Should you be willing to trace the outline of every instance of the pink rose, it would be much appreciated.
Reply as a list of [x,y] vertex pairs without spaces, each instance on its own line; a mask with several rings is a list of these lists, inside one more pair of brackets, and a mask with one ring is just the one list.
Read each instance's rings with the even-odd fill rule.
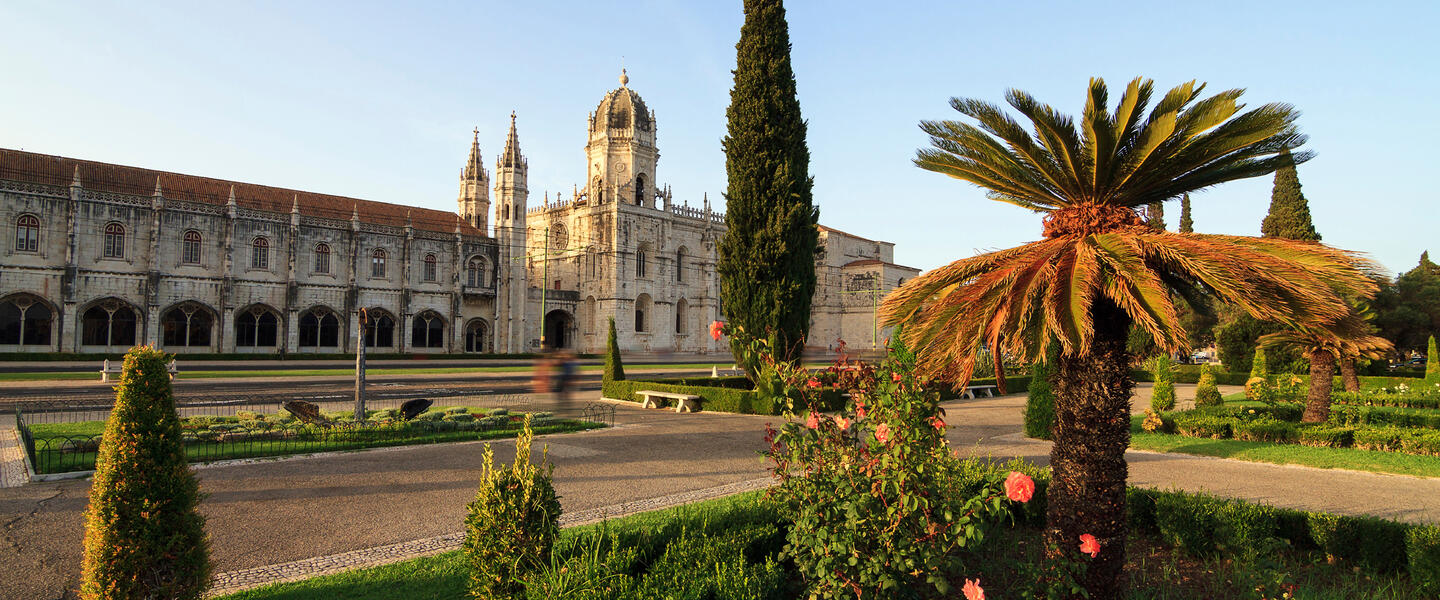
[[818,379],[812,378],[805,383],[809,388],[814,389],[821,387],[822,383]]
[[1100,545],[1097,539],[1092,534],[1084,534],[1079,537],[1081,542],[1080,547],[1080,552],[1090,554],[1092,558],[1096,557],[1100,550]]
[[897,372],[893,372],[895,373],[892,373],[892,381],[895,382],[900,382],[902,378],[901,374]]
[[838,428],[843,430],[849,427],[850,423],[847,419],[843,417],[837,417],[835,421]]
[[891,432],[888,423],[882,423],[876,428],[875,435],[876,439],[883,444],[889,442],[891,438]]
[[935,429],[942,432],[945,430],[946,424],[940,417],[936,416],[931,418],[930,422]]
[[1033,496],[1035,485],[1032,479],[1023,473],[1011,471],[1004,482],[1005,491],[1007,496],[1010,500],[1024,503],[1029,501]]
[[724,324],[718,320],[713,322],[710,327],[710,334],[713,339],[718,341],[722,338]]
[[810,429],[817,429],[819,426],[819,414],[812,411],[809,416],[806,422],[806,427]]
[[965,584],[962,590],[966,600],[985,600],[985,596],[983,588],[978,584],[978,579],[974,580],[966,579]]

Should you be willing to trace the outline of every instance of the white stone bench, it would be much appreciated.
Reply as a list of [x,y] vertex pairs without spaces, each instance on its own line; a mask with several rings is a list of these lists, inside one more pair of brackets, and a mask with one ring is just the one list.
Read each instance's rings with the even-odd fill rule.
[[982,386],[967,386],[962,396],[964,398],[973,399],[977,397],[976,393],[979,391],[983,391],[986,397],[994,397],[998,387],[991,385],[984,385]]
[[699,410],[701,397],[697,395],[647,390],[642,390],[634,392],[642,397],[642,408],[662,408],[665,400],[674,400],[676,404],[676,413],[695,412]]
[[729,369],[719,369],[718,366],[712,366],[712,371],[711,378],[718,378],[722,376],[737,376],[745,374],[742,368],[736,365]]
[[[123,361],[111,361],[107,359],[102,362],[102,368],[100,371],[102,383],[109,383],[111,374],[119,375],[123,370]],[[168,363],[167,369],[172,381],[178,372],[176,361],[173,360]]]

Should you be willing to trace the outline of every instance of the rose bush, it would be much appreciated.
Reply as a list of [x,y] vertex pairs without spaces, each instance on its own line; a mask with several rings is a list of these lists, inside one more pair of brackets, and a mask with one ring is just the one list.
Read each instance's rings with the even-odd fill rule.
[[[811,598],[954,597],[954,583],[962,582],[964,550],[973,550],[983,541],[987,528],[1008,512],[1007,502],[1030,500],[1035,483],[1017,472],[1007,479],[1004,490],[992,484],[967,497],[955,497],[944,484],[957,463],[945,439],[945,424],[938,393],[925,390],[925,382],[914,377],[914,356],[897,345],[878,366],[844,358],[824,372],[814,373],[769,357],[767,341],[746,335],[738,326],[722,326],[733,347],[750,349],[747,359],[762,373],[772,376],[771,385],[787,407],[787,422],[778,428],[766,426],[767,455],[780,485],[773,489],[792,523],[784,550],[806,581]],[[849,392],[850,399],[839,415],[824,415],[807,409],[801,418],[793,407],[812,405],[825,385]],[[967,598],[984,598],[978,582],[971,581],[963,591]]]

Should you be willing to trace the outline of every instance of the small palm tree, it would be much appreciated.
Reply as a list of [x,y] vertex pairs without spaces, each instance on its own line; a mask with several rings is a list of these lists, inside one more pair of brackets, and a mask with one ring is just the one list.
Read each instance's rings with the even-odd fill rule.
[[[976,122],[922,121],[934,147],[918,150],[917,166],[986,187],[990,197],[1044,214],[1044,240],[957,261],[913,280],[886,298],[882,313],[888,324],[905,322],[905,341],[920,354],[922,370],[962,385],[973,375],[976,352],[982,345],[1022,359],[1038,360],[1052,342],[1061,346],[1054,382],[1056,420],[1051,458],[1053,481],[1048,494],[1046,541],[1053,555],[1074,557],[1081,534],[1095,535],[1103,545],[1081,582],[1092,599],[1115,598],[1123,592],[1126,463],[1133,382],[1125,342],[1132,323],[1148,334],[1163,353],[1186,347],[1186,335],[1171,294],[1199,303],[1202,294],[1236,305],[1259,318],[1295,326],[1322,327],[1350,313],[1340,294],[1367,296],[1375,289],[1354,255],[1313,242],[1162,232],[1143,224],[1136,209],[1232,180],[1264,175],[1287,163],[1278,153],[1306,141],[1293,125],[1298,113],[1286,104],[1267,104],[1241,114],[1240,89],[1201,99],[1203,84],[1185,83],[1167,92],[1146,115],[1152,96],[1152,81],[1136,78],[1111,112],[1104,80],[1091,80],[1084,112],[1078,122],[1016,89],[1005,100],[1033,124],[1033,135],[996,105],[973,99],[951,99],[953,108]],[[1310,152],[1295,152],[1294,161],[1309,160]]]
[[1261,337],[1258,342],[1266,348],[1282,348],[1299,352],[1310,361],[1310,379],[1306,405],[1301,422],[1316,423],[1327,421],[1330,413],[1332,383],[1337,361],[1350,361],[1357,357],[1377,359],[1393,348],[1391,342],[1370,332],[1361,318],[1357,315],[1342,320],[1325,329],[1304,328],[1273,333]]

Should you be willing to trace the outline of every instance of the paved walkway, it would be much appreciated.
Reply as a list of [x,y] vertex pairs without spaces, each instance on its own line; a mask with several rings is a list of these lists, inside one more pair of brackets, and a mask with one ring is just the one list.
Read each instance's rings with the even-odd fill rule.
[[[206,498],[201,507],[208,520],[214,565],[225,585],[242,585],[258,578],[321,572],[335,568],[393,560],[452,547],[476,487],[483,444],[476,442],[336,454],[310,459],[203,468],[197,471]],[[630,509],[756,485],[768,474],[760,457],[762,427],[774,417],[701,413],[684,415],[619,406],[616,428],[542,438],[556,467],[556,485],[568,515],[616,514]],[[1130,481],[1135,485],[1203,491],[1297,508],[1353,514],[1372,514],[1414,522],[1440,523],[1440,480],[1278,466],[1180,455],[1131,452]],[[88,480],[71,480],[0,490],[0,572],[8,574],[0,598],[61,599],[77,585]],[[1023,395],[948,402],[951,441],[961,453],[1000,458],[1019,456],[1044,464],[1049,445],[1019,436]],[[512,459],[513,442],[494,442],[498,461]],[[1137,390],[1136,406],[1148,405],[1148,386]],[[1194,386],[1178,386],[1182,402],[1189,399]]]

